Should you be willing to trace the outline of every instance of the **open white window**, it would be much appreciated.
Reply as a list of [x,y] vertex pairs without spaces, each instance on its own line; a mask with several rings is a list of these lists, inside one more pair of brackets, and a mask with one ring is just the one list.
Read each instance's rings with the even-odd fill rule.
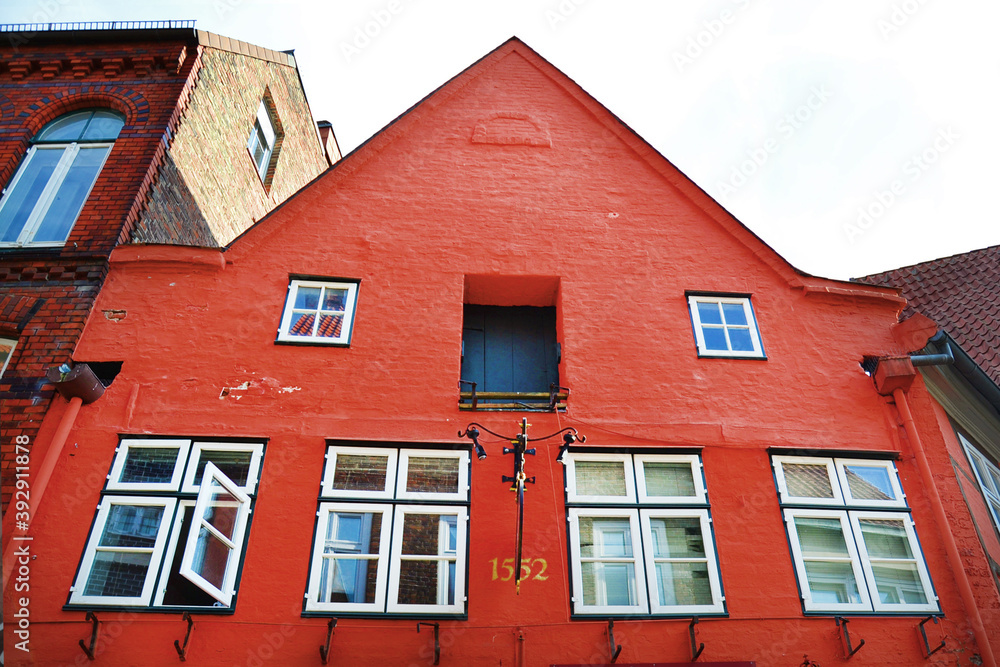
[[939,608],[894,465],[890,460],[781,456],[773,456],[775,474],[804,610],[808,612],[936,612]]
[[276,143],[277,135],[275,124],[265,100],[262,100],[258,108],[254,125],[248,139],[247,146],[261,179],[266,181]]
[[1000,530],[1000,468],[991,461],[973,444],[962,433],[957,434],[969,458],[984,497],[992,515],[995,526]]
[[330,281],[293,279],[290,283],[284,310],[277,335],[277,341],[289,343],[308,343],[347,346],[350,342],[357,296],[358,283],[351,281]]
[[258,442],[223,443],[164,438],[127,438],[120,443],[88,543],[68,603],[72,605],[142,606],[191,610],[203,607],[232,607],[264,445]]
[[756,321],[749,297],[734,297],[710,295],[689,295],[688,299],[691,318],[699,356],[715,357],[764,358],[764,351]]
[[696,454],[648,454],[571,452],[565,457],[573,613],[583,615],[652,614],[659,615],[716,614],[725,612],[724,602],[700,457]]
[[63,246],[124,124],[124,115],[108,109],[93,109],[74,112],[60,117],[44,126],[31,140],[31,147],[0,200],[0,246]]
[[180,569],[180,573],[224,605],[229,606],[233,597],[236,571],[242,549],[244,533],[249,512],[250,498],[231,480],[212,463],[207,462],[193,514],[194,521],[188,535]]
[[305,603],[305,612],[464,614],[466,601],[467,535],[469,491],[469,455],[467,450],[345,445],[328,447]]

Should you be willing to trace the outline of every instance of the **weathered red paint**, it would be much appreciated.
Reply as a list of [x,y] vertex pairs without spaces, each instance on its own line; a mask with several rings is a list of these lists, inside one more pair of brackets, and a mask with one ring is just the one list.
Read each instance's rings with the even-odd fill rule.
[[[897,451],[899,471],[945,619],[928,629],[932,643],[947,636],[947,648],[924,661],[915,617],[852,617],[850,636],[867,641],[851,664],[969,664],[976,649],[923,483],[895,411],[859,366],[865,356],[905,355],[889,332],[901,304],[894,290],[838,283],[798,273],[562,74],[515,39],[445,85],[223,251],[160,248],[119,250],[75,356],[91,360],[124,360],[123,370],[101,401],[82,409],[35,525],[31,599],[33,654],[26,660],[8,647],[11,664],[84,664],[77,641],[90,635],[82,611],[62,611],[120,433],[269,438],[235,614],[196,617],[188,660],[201,665],[318,665],[317,647],[326,640],[326,619],[301,617],[326,438],[458,443],[457,432],[473,419],[498,432],[515,434],[521,414],[458,411],[462,299],[556,305],[563,353],[559,379],[572,389],[565,414],[528,414],[532,436],[574,426],[596,447],[701,447],[728,615],[696,625],[704,662],[753,661],[758,665],[845,664],[845,650],[833,616],[804,618],[766,448]],[[515,503],[500,475],[511,474],[511,459],[493,437],[482,439],[490,458],[473,462],[467,621],[441,621],[441,665],[603,664],[610,661],[606,620],[570,620],[563,479],[555,442],[540,444],[528,467],[524,554],[533,571],[516,595],[512,581],[493,580],[491,559],[514,556]],[[353,340],[349,348],[274,345],[290,273],[361,279]],[[752,294],[767,360],[698,359],[684,290]],[[433,632],[416,633],[416,619],[343,619],[335,627],[332,664],[429,665],[433,659]],[[179,614],[97,611],[102,620],[101,665],[174,665],[186,627]],[[619,664],[690,661],[689,618],[616,620]],[[971,533],[947,459],[940,416],[919,379],[909,396],[960,545]],[[997,635],[1000,605],[981,587],[985,624]],[[525,302],[510,295],[526,285]]]

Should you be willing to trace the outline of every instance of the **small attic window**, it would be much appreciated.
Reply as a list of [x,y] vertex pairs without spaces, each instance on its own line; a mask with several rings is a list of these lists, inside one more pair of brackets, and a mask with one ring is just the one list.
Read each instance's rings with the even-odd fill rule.
[[274,174],[274,169],[277,163],[278,151],[283,136],[280,123],[270,101],[270,94],[266,92],[258,108],[254,125],[247,142],[247,147],[259,175],[265,187],[269,187]]

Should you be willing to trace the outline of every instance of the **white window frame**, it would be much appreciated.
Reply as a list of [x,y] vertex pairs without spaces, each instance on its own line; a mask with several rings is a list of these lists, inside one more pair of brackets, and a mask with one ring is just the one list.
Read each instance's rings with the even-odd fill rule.
[[[417,613],[464,614],[466,606],[466,573],[468,565],[469,479],[469,454],[468,450],[428,449],[405,447],[370,447],[330,444],[327,449],[317,520],[305,595],[304,612],[313,612],[412,614]],[[325,535],[332,513],[344,513],[381,512],[382,517],[375,598],[373,603],[340,602],[318,602],[322,566]],[[398,602],[401,560],[437,560],[446,570],[449,562],[455,562],[455,604],[402,604]],[[456,549],[452,552],[449,548],[437,556],[420,555],[404,558],[402,553],[403,523],[407,514],[427,514],[456,517]],[[332,488],[337,458],[341,454],[387,457],[386,488],[378,491],[337,490]],[[456,459],[460,465],[456,492],[405,492],[405,483],[409,460],[413,457]],[[444,545],[448,535],[442,530],[439,534],[439,545]],[[441,503],[432,505],[418,504],[412,501],[433,501]],[[389,502],[363,502],[384,500]]]
[[4,337],[0,337],[0,348],[7,348],[6,354],[0,362],[0,377],[2,377],[14,353],[18,340]]
[[181,488],[181,493],[200,493],[200,484],[195,483],[194,479],[203,451],[216,451],[249,452],[251,456],[251,461],[248,468],[247,481],[244,485],[237,485],[244,493],[251,494],[255,493],[257,481],[259,477],[261,460],[263,453],[263,443],[258,442],[252,443],[216,442],[199,440],[193,443],[190,456],[190,463],[187,468]]
[[[257,172],[261,179],[265,180],[269,169],[275,146],[277,134],[275,126],[266,102],[262,99],[258,108],[253,127],[247,141],[247,148],[255,165]],[[265,139],[265,148],[259,161],[255,156],[255,146],[259,143],[258,134],[258,128]]]
[[[393,497],[396,480],[398,456],[398,450],[392,448],[330,447],[326,454],[326,461],[321,491],[321,495],[326,498],[365,498],[376,499]],[[334,477],[338,458],[340,454],[348,455],[386,457],[387,461],[385,480],[385,487],[380,490],[341,490],[333,488]]]
[[[639,502],[644,503],[707,503],[702,464],[699,455],[654,455],[634,454],[637,493]],[[689,463],[695,490],[694,496],[655,496],[647,494],[647,487],[645,481],[645,463]]]
[[[131,438],[120,441],[94,522],[69,599],[69,605],[149,607],[155,609],[202,609],[203,605],[163,605],[176,550],[183,539],[185,546],[179,573],[218,601],[217,606],[232,607],[251,511],[252,495],[259,477],[263,442],[222,443],[181,438],[161,438],[151,439]],[[98,551],[129,551],[129,548],[106,548],[99,545],[112,505],[159,506],[167,508],[162,516],[154,549],[135,548],[152,554],[141,596],[128,597],[83,595]],[[199,518],[209,500],[211,485],[190,485],[198,458],[205,449],[216,450],[248,451],[253,454],[245,487],[241,487],[231,480],[210,461],[206,463],[204,479],[213,479],[237,499],[240,507],[233,538],[229,541],[234,547],[228,559],[223,589],[215,588],[194,571],[193,561],[200,524]],[[179,449],[170,485],[158,482],[142,483],[124,483],[119,480],[129,451],[150,447]],[[181,537],[180,532],[184,509],[193,505],[195,509],[187,535]]]
[[[736,297],[705,295],[688,295],[688,301],[690,314],[699,356],[710,357],[764,358],[765,356],[758,326],[752,306],[750,297]],[[729,325],[724,322],[720,325],[712,324],[703,325],[700,316],[697,305],[699,302],[717,304],[734,304],[742,306],[748,325]],[[721,328],[725,334],[728,350],[711,350],[706,347],[703,326],[708,326],[712,328]],[[729,334],[729,328],[747,328],[750,334],[753,351],[733,350]]]
[[[277,335],[278,342],[318,344],[340,346],[349,346],[351,338],[354,318],[356,308],[359,282],[351,281],[296,279],[292,279],[289,284],[284,308]],[[295,302],[298,290],[300,287],[318,288],[346,289],[347,293],[340,336],[334,337],[294,335],[289,333],[295,309]],[[324,312],[340,312],[338,311],[322,311],[322,292],[321,298],[315,310],[314,331],[319,324],[319,317]]]
[[[465,551],[468,510],[463,506],[445,506],[397,505],[394,512],[393,529],[386,608],[388,613],[463,613],[465,608]],[[401,564],[403,560],[420,561],[439,560],[439,573],[440,565],[452,560],[456,563],[455,583],[455,602],[451,605],[443,603],[433,605],[403,604],[397,602],[399,590]],[[402,553],[403,525],[407,514],[423,514],[443,516],[456,516],[457,530],[456,544],[457,550],[454,558],[446,553],[437,556],[427,555],[409,555],[405,557]],[[439,546],[441,542],[441,532],[439,529]],[[439,578],[439,600],[441,595]]]
[[[568,517],[570,532],[570,549],[573,566],[572,573],[574,594],[573,599],[574,614],[649,614],[646,581],[646,570],[643,566],[643,550],[637,509],[608,507],[575,507],[568,510]],[[585,604],[583,593],[583,558],[581,552],[579,523],[581,518],[616,518],[629,521],[632,552],[632,557],[587,557],[586,562],[604,563],[611,561],[632,564],[634,573],[634,591],[637,604],[631,605]],[[602,596],[599,585],[594,594],[599,602],[602,597],[606,599],[606,593]],[[597,540],[595,535],[595,550]]]
[[[711,539],[712,535],[711,520],[707,509],[644,509],[639,512],[643,539],[647,581],[649,581],[651,614],[690,614],[694,615],[720,613],[724,612],[724,601],[722,596],[717,557]],[[701,526],[702,539],[705,550],[705,558],[670,558],[670,561],[705,562],[707,569],[712,598],[712,603],[701,605],[662,605],[658,603],[656,569],[657,559],[654,554],[654,545],[651,520],[657,518],[697,518]],[[666,560],[662,557],[658,560]]]
[[[0,204],[1,211],[16,190],[21,177],[27,172],[31,162],[40,150],[61,150],[63,153],[33,207],[16,240],[11,242],[0,242],[0,247],[62,247],[70,235],[78,217],[101,173],[115,142],[67,142],[65,143],[40,143],[32,146],[11,182],[4,191]],[[74,222],[68,227],[66,237],[59,241],[35,242],[33,239],[56,197],[69,170],[82,146],[91,149],[105,149],[103,158],[94,178],[81,201],[80,208],[72,214]]]
[[[117,455],[114,461],[111,472],[108,478],[107,489],[117,491],[175,491],[180,482],[188,456],[191,440],[187,439],[123,439],[116,450]],[[124,482],[120,481],[129,453],[135,450],[146,449],[160,449],[163,448],[176,448],[178,452],[171,481],[162,483]]]
[[[382,612],[387,586],[389,561],[390,535],[392,520],[392,504],[342,503],[322,502],[318,513],[317,531],[312,554],[307,595],[307,609],[314,611],[329,611]],[[333,560],[337,558],[351,558],[350,554],[324,554],[326,530],[333,515],[338,513],[377,513],[382,515],[379,537],[379,553],[373,558],[355,558],[359,560],[369,560],[376,568],[376,582],[375,599],[372,603],[349,602],[319,602],[322,566],[324,560]]]
[[[71,589],[70,604],[132,606],[148,606],[161,566],[161,562],[177,500],[173,498],[159,498],[135,496],[114,496],[108,495],[101,499],[92,531],[84,552],[84,556],[76,579]],[[127,553],[150,553],[150,560],[146,572],[141,594],[137,596],[124,596],[86,595],[85,590],[99,551],[109,551]],[[101,547],[100,544],[112,507],[117,505],[126,506],[163,507],[163,512],[153,548],[117,547]]]
[[[212,463],[208,462],[205,467],[203,479],[195,505],[191,528],[188,534],[180,568],[180,574],[227,607],[231,605],[232,599],[235,593],[235,580],[242,554],[245,532],[250,511],[251,498]],[[216,539],[223,543],[229,550],[222,588],[217,587],[206,579],[196,568],[194,560],[198,550],[198,539],[201,527],[205,529]],[[232,538],[222,534],[203,518],[212,496],[212,481],[217,482],[222,488],[236,499],[238,510]]]
[[[398,478],[396,484],[396,497],[405,500],[444,500],[463,501],[468,497],[469,487],[469,452],[465,450],[431,450],[405,449],[400,452],[398,467]],[[457,459],[459,474],[456,491],[450,493],[438,492],[413,492],[405,490],[410,458],[426,458]]]
[[[804,610],[808,612],[836,613],[843,612],[904,613],[921,612],[937,612],[940,608],[899,479],[894,462],[890,460],[829,457],[807,457],[776,455],[772,459],[780,500]],[[798,517],[837,518],[841,523],[861,601],[857,603],[832,603],[813,600],[806,572],[802,551],[794,521]],[[872,566],[860,527],[859,519],[902,520],[927,602],[922,604],[883,603],[880,598]],[[822,499],[792,496],[788,492],[783,472],[783,464],[825,464],[835,498]],[[891,500],[854,499],[851,495],[845,469],[848,465],[860,465],[882,468],[887,472],[895,498]],[[815,507],[795,507],[805,505]]]
[[[974,444],[961,433],[957,433],[968,457],[976,479],[993,519],[996,529],[1000,532],[1000,480],[1000,469],[976,448]],[[983,473],[984,468],[986,472],[985,479]]]
[[[598,453],[581,453],[564,456],[566,480],[567,503],[636,504],[636,494],[635,475],[632,454]],[[624,496],[583,495],[577,491],[576,470],[576,462],[621,462],[623,467],[626,492]]]

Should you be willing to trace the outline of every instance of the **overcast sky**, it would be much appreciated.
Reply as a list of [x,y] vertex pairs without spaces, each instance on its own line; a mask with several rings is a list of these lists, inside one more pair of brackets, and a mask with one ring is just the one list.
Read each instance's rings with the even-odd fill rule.
[[315,119],[330,121],[345,154],[440,85],[510,37],[516,35],[587,90],[798,269],[833,278],[854,277],[1000,243],[1000,227],[993,203],[998,186],[1000,43],[1000,3],[989,0],[515,0],[332,0],[325,2],[262,0],[135,1],[99,0],[3,0],[0,23],[176,19],[196,19],[198,28],[279,50],[294,49]]

